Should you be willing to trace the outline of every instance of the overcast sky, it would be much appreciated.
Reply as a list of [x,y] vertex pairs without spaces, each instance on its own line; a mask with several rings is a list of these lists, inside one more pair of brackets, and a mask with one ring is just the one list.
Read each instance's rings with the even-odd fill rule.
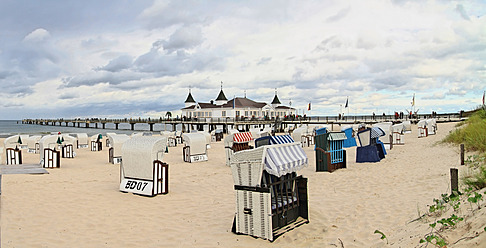
[[[190,87],[196,102],[208,102],[217,97],[222,83],[227,99],[244,96],[257,101],[272,102],[276,87],[281,102],[309,115],[337,115],[341,109],[347,114],[367,114],[410,110],[413,93],[418,113],[451,112],[473,109],[480,104],[486,84],[486,2],[482,0],[471,1],[339,0],[295,1],[291,0],[219,1],[85,0],[81,1],[27,0],[0,0],[0,119],[94,117],[159,117],[167,111],[177,112],[182,108]],[[349,109],[343,108],[349,96]],[[310,101],[312,106],[310,113],[306,109]]]

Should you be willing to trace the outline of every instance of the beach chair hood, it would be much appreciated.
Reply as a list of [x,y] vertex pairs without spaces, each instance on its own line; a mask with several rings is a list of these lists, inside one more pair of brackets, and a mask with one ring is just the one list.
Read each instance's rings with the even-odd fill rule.
[[190,154],[192,155],[205,154],[207,150],[206,145],[206,138],[205,134],[201,133],[185,133],[181,136],[183,137],[183,141],[185,145],[190,147]]
[[284,144],[264,146],[263,161],[264,159],[264,168],[268,173],[279,177],[289,173],[296,172],[304,167],[308,165],[308,158],[302,147],[297,143],[287,143],[289,144]]
[[237,133],[233,134],[233,142],[236,143],[247,143],[254,139],[253,138],[252,134],[249,132],[244,132],[240,133]]

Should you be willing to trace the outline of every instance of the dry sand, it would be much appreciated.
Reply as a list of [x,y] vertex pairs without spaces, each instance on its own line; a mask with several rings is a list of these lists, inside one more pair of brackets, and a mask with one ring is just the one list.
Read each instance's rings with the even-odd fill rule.
[[[355,163],[355,148],[347,148],[348,168],[332,172],[315,172],[314,152],[312,147],[304,148],[309,158],[309,166],[299,172],[308,178],[309,208],[310,222],[283,235],[273,242],[232,233],[231,229],[235,208],[235,199],[231,169],[225,165],[225,155],[222,142],[213,142],[209,151],[209,161],[198,163],[184,163],[182,157],[182,146],[170,147],[163,160],[169,164],[169,194],[152,197],[145,197],[119,191],[119,166],[108,163],[108,149],[98,152],[92,152],[87,149],[79,149],[75,159],[62,159],[60,169],[50,169],[47,175],[4,175],[2,179],[1,212],[1,247],[341,247],[341,243],[346,247],[419,247],[419,240],[425,233],[423,226],[428,225],[418,222],[408,223],[426,211],[428,205],[442,193],[450,192],[450,182],[449,171],[451,167],[459,167],[459,149],[451,146],[434,144],[454,128],[455,123],[439,124],[437,135],[417,139],[417,129],[413,125],[413,134],[405,134],[405,145],[395,146],[380,163]],[[39,155],[24,152],[24,163],[39,163]],[[373,232],[377,229],[385,233],[389,240],[389,245]],[[485,239],[486,234],[471,241],[465,241],[466,246]],[[483,211],[481,222],[485,223],[486,215]],[[465,167],[460,167],[460,175]]]

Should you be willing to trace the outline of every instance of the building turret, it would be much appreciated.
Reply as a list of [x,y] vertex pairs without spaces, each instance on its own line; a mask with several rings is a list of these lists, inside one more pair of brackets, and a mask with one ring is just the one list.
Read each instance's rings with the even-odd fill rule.
[[215,101],[215,105],[219,106],[227,103],[228,101],[228,100],[225,95],[223,91],[222,86],[223,82],[221,82],[221,89],[218,96]]
[[275,95],[272,102],[271,103],[272,107],[275,108],[281,105],[281,103],[278,98],[277,94],[277,90],[275,88]]
[[191,91],[189,88],[189,93],[185,101],[185,107],[189,107],[190,106],[195,105],[196,102],[195,101],[191,93]]

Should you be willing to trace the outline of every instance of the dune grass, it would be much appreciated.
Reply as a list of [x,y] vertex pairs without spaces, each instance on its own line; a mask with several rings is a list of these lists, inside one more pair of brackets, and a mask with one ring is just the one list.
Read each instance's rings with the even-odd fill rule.
[[462,181],[467,187],[471,187],[475,189],[481,189],[486,187],[486,111],[483,109],[479,109],[462,125],[458,128],[450,133],[443,141],[444,143],[464,144],[465,150],[476,153],[475,155],[471,156],[465,161],[467,166],[471,169],[466,175],[462,177]]

